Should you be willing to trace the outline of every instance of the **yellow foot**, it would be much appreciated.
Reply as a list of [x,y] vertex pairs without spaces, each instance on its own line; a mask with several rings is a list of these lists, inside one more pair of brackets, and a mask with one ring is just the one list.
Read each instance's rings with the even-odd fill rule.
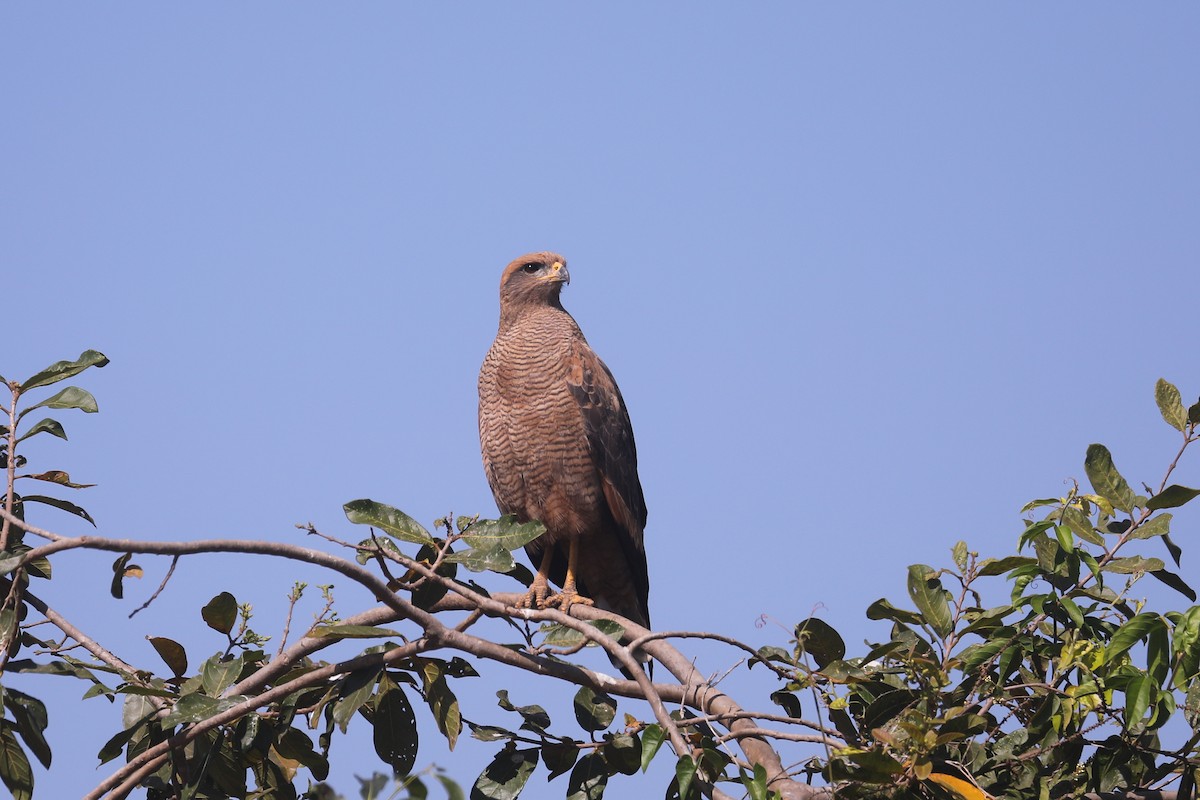
[[529,590],[519,603],[518,607],[534,609],[544,609],[552,598],[550,586],[544,576],[539,573],[530,587]]
[[570,590],[566,589],[545,599],[540,607],[544,608],[549,607],[557,607],[565,613],[569,614],[571,606],[577,603],[590,606],[594,604],[593,600],[581,595],[571,587]]

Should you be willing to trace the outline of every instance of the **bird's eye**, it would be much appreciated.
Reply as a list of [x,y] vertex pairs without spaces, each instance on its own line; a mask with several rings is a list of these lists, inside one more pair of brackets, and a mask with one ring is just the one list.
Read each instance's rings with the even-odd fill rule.
[[541,265],[536,263],[531,262],[523,265],[521,269],[527,274],[531,274],[537,272],[541,267]]

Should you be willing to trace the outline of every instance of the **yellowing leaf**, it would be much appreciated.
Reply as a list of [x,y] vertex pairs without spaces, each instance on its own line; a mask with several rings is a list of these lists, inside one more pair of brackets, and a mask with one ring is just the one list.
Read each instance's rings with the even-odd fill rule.
[[942,773],[933,773],[929,775],[928,780],[948,790],[962,800],[991,800],[992,796],[983,791],[972,783],[954,776]]

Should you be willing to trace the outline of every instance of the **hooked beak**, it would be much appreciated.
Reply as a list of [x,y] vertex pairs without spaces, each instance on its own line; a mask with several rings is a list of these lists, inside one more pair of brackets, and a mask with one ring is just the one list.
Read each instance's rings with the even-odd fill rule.
[[570,281],[570,276],[566,265],[556,260],[551,266],[550,273],[546,279],[561,282],[568,285]]

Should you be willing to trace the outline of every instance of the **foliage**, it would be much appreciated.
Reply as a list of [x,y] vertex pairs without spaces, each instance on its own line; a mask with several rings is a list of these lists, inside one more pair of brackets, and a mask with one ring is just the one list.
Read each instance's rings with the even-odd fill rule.
[[[1180,434],[1180,446],[1156,490],[1134,491],[1102,444],[1089,446],[1083,466],[1091,488],[1028,503],[1014,556],[983,557],[958,541],[948,566],[911,565],[903,607],[880,598],[866,616],[891,624],[888,638],[853,656],[835,627],[817,617],[799,622],[787,647],[752,648],[712,633],[670,634],[669,639],[708,638],[752,654],[746,665],[766,683],[770,706],[747,712],[700,677],[673,643],[601,611],[577,605],[570,617],[554,609],[516,609],[532,576],[512,555],[543,532],[540,524],[448,516],[428,528],[397,509],[365,498],[345,504],[348,522],[368,527],[367,534],[348,542],[305,528],[348,554],[347,558],[297,545],[233,540],[155,542],[65,537],[24,523],[30,503],[56,508],[96,524],[84,509],[58,497],[15,492],[19,480],[83,490],[64,470],[17,474],[26,465],[17,445],[38,433],[67,438],[62,424],[50,418],[27,424],[34,409],[97,411],[92,395],[74,385],[31,405],[27,395],[108,361],[91,350],[8,386],[12,397],[0,453],[7,480],[0,545],[0,678],[0,779],[17,800],[33,797],[32,758],[51,766],[45,704],[11,685],[23,674],[46,673],[84,681],[87,696],[122,701],[121,728],[98,746],[99,763],[119,762],[91,796],[123,797],[139,786],[149,797],[331,797],[325,781],[337,738],[355,718],[366,720],[384,773],[360,781],[359,796],[426,798],[432,785],[453,800],[467,793],[442,769],[420,766],[422,717],[454,748],[463,734],[499,748],[469,790],[470,798],[513,800],[538,769],[561,781],[568,800],[599,799],[612,778],[644,772],[655,758],[674,759],[667,797],[745,796],[750,798],[828,796],[831,784],[839,797],[1024,798],[1194,786],[1200,734],[1200,610],[1193,590],[1178,573],[1182,550],[1171,538],[1172,513],[1200,492],[1168,481],[1200,426],[1200,403],[1186,408],[1176,387],[1160,379],[1154,394],[1163,419]],[[250,626],[253,610],[226,591],[198,604],[197,617],[221,640],[221,649],[205,659],[193,658],[175,636],[149,636],[161,666],[127,665],[73,626],[32,590],[52,578],[51,554],[80,547],[116,552],[110,594],[120,600],[126,578],[143,574],[134,554],[170,555],[175,560],[198,552],[260,553],[318,564],[367,586],[384,605],[342,617],[327,586],[317,620],[289,646],[290,611],[277,653]],[[495,692],[504,725],[468,719],[454,691],[458,681],[479,677],[474,664],[521,669],[578,685],[570,713],[515,701],[504,688]],[[584,646],[600,647],[630,670],[640,649],[665,666],[675,682],[615,679],[580,667],[570,657]],[[1181,610],[1154,608],[1135,593],[1147,576],[1193,604]],[[484,617],[507,621],[508,642],[474,634],[472,628]],[[31,625],[45,620],[62,639],[39,639]],[[297,583],[289,598],[293,609],[308,587]],[[646,700],[620,710],[620,696]],[[337,661],[316,657],[340,647]]]

